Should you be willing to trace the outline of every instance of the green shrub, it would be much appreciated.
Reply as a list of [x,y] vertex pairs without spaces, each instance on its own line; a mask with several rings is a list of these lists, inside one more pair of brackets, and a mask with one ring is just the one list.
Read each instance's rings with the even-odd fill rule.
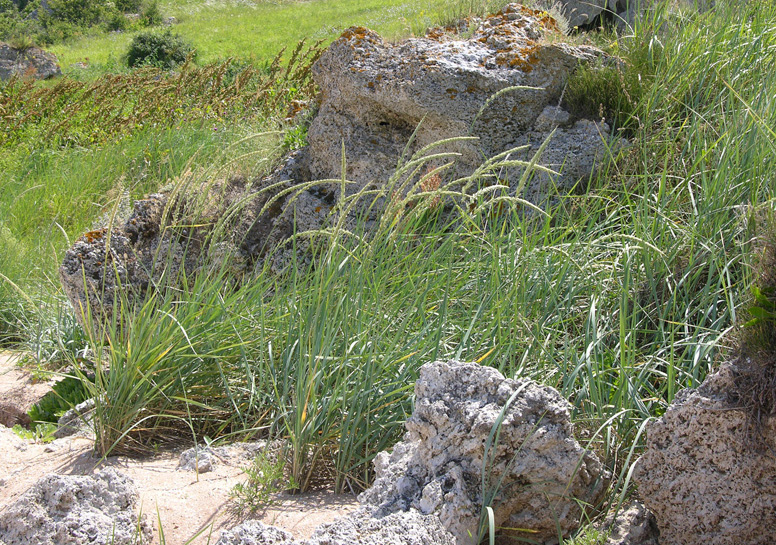
[[98,23],[107,7],[104,0],[49,0],[49,5],[52,15],[55,20],[63,21],[81,26],[91,26]]
[[0,0],[0,14],[16,14],[17,12],[15,4],[10,0]]
[[112,10],[108,16],[105,24],[108,31],[119,31],[126,30],[130,25],[129,20],[125,17],[124,13],[118,10]]
[[143,5],[142,8],[140,20],[142,25],[147,27],[160,25],[163,21],[163,17],[156,1],[152,0],[152,1]]
[[115,0],[115,8],[124,13],[138,13],[142,4],[142,0]]
[[185,62],[190,55],[196,55],[193,46],[178,35],[167,30],[163,32],[147,32],[139,34],[132,40],[127,56],[127,63],[129,67],[144,66],[153,66],[166,69],[171,69]]

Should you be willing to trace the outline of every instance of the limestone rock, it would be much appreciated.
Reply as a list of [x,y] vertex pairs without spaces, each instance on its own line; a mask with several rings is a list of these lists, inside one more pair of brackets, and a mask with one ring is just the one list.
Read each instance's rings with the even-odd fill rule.
[[61,71],[56,57],[52,54],[35,47],[31,47],[23,50],[16,49],[8,44],[0,42],[0,80],[7,80],[14,76],[25,78],[46,79],[61,75]]
[[87,399],[66,412],[57,420],[58,427],[54,434],[55,438],[61,438],[73,435],[82,432],[89,433],[93,420],[93,411],[96,404],[94,399]]
[[290,533],[276,527],[263,524],[262,522],[254,520],[249,520],[229,530],[223,532],[215,545],[299,545]]
[[0,540],[7,545],[57,545],[65,543],[73,545],[125,545],[148,543],[151,537],[151,528],[144,516],[139,523],[135,509],[138,496],[134,485],[131,480],[114,469],[109,468],[91,476],[50,475],[41,479],[29,490],[0,514]]
[[389,179],[417,127],[411,152],[443,139],[471,135],[480,138],[477,142],[452,146],[449,150],[461,153],[457,166],[458,174],[470,174],[486,158],[519,145],[519,137],[531,129],[546,106],[557,103],[567,78],[580,64],[603,56],[603,52],[591,47],[542,42],[547,37],[558,32],[555,20],[543,13],[515,4],[509,4],[499,13],[484,19],[469,38],[435,29],[422,38],[411,39],[395,44],[387,43],[377,34],[365,28],[351,28],[329,47],[313,67],[314,79],[322,90],[321,107],[308,132],[311,171],[313,178],[339,178],[341,170],[343,141],[347,165],[347,178],[355,183],[349,190],[354,192],[370,183],[383,184]]
[[200,473],[204,473],[212,471],[214,466],[218,464],[218,455],[209,447],[199,447],[188,449],[181,453],[179,460],[178,470],[193,471]]
[[[242,178],[236,177],[223,183],[181,188],[154,194],[136,202],[126,218],[118,218],[114,225],[101,227],[83,234],[66,253],[59,271],[63,289],[76,311],[76,316],[82,326],[86,326],[85,315],[89,314],[95,323],[110,323],[116,306],[123,298],[131,304],[142,299],[149,286],[173,280],[182,273],[190,276],[204,267],[214,271],[226,265],[228,275],[235,278],[248,271],[257,259],[290,235],[292,228],[289,217],[281,217],[285,197],[271,200],[275,193],[270,194],[260,182],[253,184]],[[224,233],[223,238],[211,244],[210,235],[216,227]],[[227,210],[233,210],[240,205],[240,213],[227,217]]]
[[772,453],[776,450],[776,425],[772,418],[764,424],[763,434],[771,452],[759,452],[746,440],[747,414],[728,400],[734,386],[736,367],[732,364],[725,364],[696,390],[681,390],[663,416],[648,426],[646,451],[638,461],[634,474],[639,493],[646,506],[656,516],[661,545],[741,545],[769,544],[773,542],[772,530],[776,525],[776,460]]
[[318,527],[310,538],[301,545],[350,545],[354,544],[365,545],[456,545],[455,539],[443,526],[436,516],[422,514],[414,509],[386,514],[376,513],[374,508],[363,507],[349,515]]
[[646,509],[644,505],[637,501],[633,501],[630,505],[623,507],[616,517],[606,521],[604,530],[608,533],[605,545],[659,545],[659,534],[654,515]]
[[[415,388],[415,410],[406,425],[409,432],[390,455],[379,455],[375,465],[377,476],[374,486],[361,495],[361,502],[378,506],[378,515],[412,510],[438,516],[443,526],[456,537],[458,545],[476,543],[484,495],[492,498],[496,526],[507,533],[544,543],[558,542],[560,532],[565,537],[578,527],[582,513],[581,502],[594,505],[601,499],[608,475],[595,455],[581,447],[574,439],[569,404],[554,390],[527,379],[505,379],[497,370],[473,364],[452,361],[430,363],[422,367]],[[486,451],[486,443],[503,412],[498,442]],[[481,486],[485,471],[485,491]]]

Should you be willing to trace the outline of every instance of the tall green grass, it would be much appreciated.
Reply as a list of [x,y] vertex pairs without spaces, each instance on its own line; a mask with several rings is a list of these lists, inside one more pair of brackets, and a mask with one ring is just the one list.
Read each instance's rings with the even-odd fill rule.
[[[433,191],[417,204],[395,203],[377,232],[332,230],[316,235],[320,249],[311,268],[295,266],[284,276],[272,276],[264,269],[238,287],[201,276],[166,291],[155,292],[139,310],[123,314],[123,325],[91,339],[96,352],[99,450],[146,449],[171,436],[239,437],[258,434],[286,439],[291,472],[303,489],[325,479],[343,490],[364,488],[371,480],[370,460],[399,437],[412,406],[412,387],[419,365],[437,358],[475,359],[513,376],[527,376],[558,388],[574,405],[574,419],[615,476],[607,503],[616,504],[631,492],[629,469],[643,443],[644,423],[661,414],[681,388],[697,386],[719,360],[729,356],[740,307],[749,299],[753,240],[750,218],[760,207],[773,207],[776,110],[772,66],[776,58],[776,3],[768,1],[746,6],[724,1],[706,13],[659,6],[613,46],[623,58],[624,81],[639,81],[638,94],[627,98],[630,115],[617,121],[633,136],[631,145],[607,163],[582,195],[563,195],[544,213],[526,213],[519,201],[503,208],[459,195],[459,214],[446,221],[439,215]],[[589,102],[616,106],[611,88],[585,81],[569,83],[590,89]]]

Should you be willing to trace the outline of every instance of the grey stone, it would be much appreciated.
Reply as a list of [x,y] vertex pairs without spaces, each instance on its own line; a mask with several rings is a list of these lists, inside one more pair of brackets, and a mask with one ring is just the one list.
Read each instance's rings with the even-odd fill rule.
[[374,508],[363,507],[349,515],[318,527],[309,539],[304,541],[301,545],[431,545],[456,545],[455,539],[443,526],[437,516],[425,515],[413,509],[404,512],[384,513],[377,513]]
[[591,24],[605,10],[616,10],[618,4],[618,0],[557,0],[556,5],[568,22],[569,27],[579,27]]
[[294,540],[292,535],[288,532],[273,526],[266,525],[259,521],[251,520],[243,523],[229,530],[223,531],[215,545],[300,545]]
[[654,516],[642,503],[635,501],[620,510],[615,517],[608,518],[604,525],[604,529],[608,535],[605,545],[659,545],[659,533]]
[[219,456],[209,447],[198,447],[187,449],[180,454],[178,470],[193,471],[200,473],[204,473],[212,471],[215,465],[217,465]]
[[93,422],[93,410],[95,406],[95,399],[87,399],[66,412],[58,420],[58,427],[54,434],[56,438],[61,438],[84,432],[89,432]]
[[0,80],[7,80],[14,76],[22,78],[45,79],[61,75],[61,71],[56,57],[52,54],[35,47],[26,48],[22,50],[14,48],[8,44],[0,42]]
[[149,543],[151,538],[151,528],[145,517],[139,520],[135,510],[138,496],[132,480],[109,467],[93,476],[49,475],[40,480],[0,514],[0,540],[9,545],[58,545],[66,543],[72,545],[126,545]]
[[460,153],[456,169],[458,175],[469,175],[483,160],[519,145],[519,137],[529,131],[547,106],[557,102],[568,77],[579,65],[605,56],[599,49],[544,41],[553,34],[559,34],[555,21],[547,15],[516,4],[509,4],[498,14],[485,18],[471,36],[466,38],[432,29],[426,37],[390,44],[368,29],[356,27],[348,30],[324,52],[313,68],[314,78],[322,90],[321,107],[308,132],[310,151],[309,168],[313,178],[340,178],[343,141],[350,192],[354,193],[371,183],[384,184],[389,180],[414,131],[415,137],[409,153],[444,139],[472,135],[479,141],[451,145],[441,150]]
[[[436,514],[444,527],[456,537],[458,545],[477,543],[481,510],[484,501],[490,496],[497,527],[509,534],[543,543],[557,541],[560,535],[567,536],[578,527],[583,511],[581,504],[594,505],[602,498],[608,475],[595,455],[574,441],[569,404],[554,390],[527,379],[506,379],[497,370],[473,364],[450,361],[423,365],[415,389],[415,410],[406,424],[408,433],[389,455],[380,455],[375,461],[376,479],[374,485],[360,496],[361,502],[378,506],[377,515],[415,510],[422,514]],[[498,442],[486,451],[486,443],[503,413]],[[485,491],[481,486],[484,471]]]
[[[86,316],[90,315],[93,324],[110,323],[116,306],[123,298],[131,305],[141,300],[150,286],[172,281],[184,273],[189,277],[204,268],[213,272],[225,266],[227,277],[237,280],[261,257],[280,240],[286,239],[293,230],[288,218],[281,217],[285,197],[270,202],[275,193],[270,194],[260,182],[254,184],[239,176],[221,183],[179,187],[136,201],[126,217],[115,218],[112,225],[100,227],[82,235],[66,253],[59,271],[63,289],[75,310],[77,318],[83,327],[89,326]],[[223,237],[212,246],[210,237],[214,229],[221,230]],[[234,211],[237,206],[240,212],[227,217],[227,210]],[[195,223],[197,227],[180,226]],[[269,201],[268,210],[261,212]]]
[[763,436],[768,448],[762,451],[753,447],[745,435],[750,423],[747,414],[730,401],[730,394],[735,388],[736,365],[727,363],[708,377],[698,389],[680,391],[666,413],[648,426],[646,450],[638,461],[633,475],[644,504],[656,516],[661,545],[744,545],[769,544],[773,542],[773,530],[776,526],[776,457],[772,454],[776,449],[776,423],[772,416],[763,423]]

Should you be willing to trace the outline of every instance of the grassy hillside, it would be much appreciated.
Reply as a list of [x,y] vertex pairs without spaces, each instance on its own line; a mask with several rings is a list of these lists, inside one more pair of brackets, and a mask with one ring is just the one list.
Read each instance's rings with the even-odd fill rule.
[[[175,17],[174,31],[186,38],[195,46],[201,63],[208,63],[231,57],[245,61],[263,63],[271,59],[283,48],[293,47],[300,39],[331,41],[347,28],[356,25],[372,28],[389,38],[404,36],[423,31],[443,19],[453,19],[459,10],[443,0],[415,0],[411,1],[389,0],[330,0],[269,2],[256,0],[242,1],[231,0],[215,2],[200,0],[160,2],[159,7],[165,17]],[[103,34],[83,38],[72,43],[62,44],[51,48],[67,71],[75,62],[85,62],[93,67],[87,73],[117,67],[133,36],[139,31],[131,32]],[[81,68],[70,71],[75,75]]]
[[[631,492],[627,472],[643,441],[643,424],[662,413],[679,389],[696,386],[716,363],[730,354],[737,325],[750,300],[758,221],[773,207],[776,152],[776,77],[770,68],[776,60],[776,2],[722,2],[706,13],[675,3],[660,6],[628,33],[599,32],[590,38],[624,59],[620,68],[580,71],[569,83],[565,101],[618,120],[633,144],[603,167],[584,193],[564,196],[542,216],[524,217],[515,211],[495,217],[483,202],[461,221],[441,226],[430,213],[384,225],[369,241],[343,234],[330,239],[312,272],[295,268],[285,279],[261,271],[237,290],[203,275],[181,290],[160,291],[140,309],[123,315],[128,327],[111,329],[105,338],[91,338],[77,327],[60,293],[54,270],[68,242],[127,192],[134,197],[172,180],[208,175],[233,158],[244,157],[236,169],[254,176],[303,137],[303,131],[285,119],[287,103],[279,100],[270,116],[255,104],[238,115],[177,117],[169,125],[155,122],[88,143],[43,142],[42,120],[2,153],[0,193],[0,331],[31,346],[42,359],[60,357],[73,362],[76,348],[92,347],[97,367],[96,393],[121,402],[98,406],[98,450],[145,450],[169,437],[271,435],[288,440],[289,470],[303,487],[323,475],[342,489],[367,485],[372,457],[398,437],[411,406],[411,389],[419,365],[436,358],[475,359],[511,375],[529,376],[559,389],[575,406],[574,418],[615,475],[607,502],[616,502]],[[281,17],[314,20],[298,30],[300,35],[347,24],[335,10],[348,3],[223,4],[219,9],[192,2],[165,6],[195,38],[209,20],[214,28],[225,28],[232,13],[244,26],[219,50],[217,33],[201,41],[204,61],[251,49],[238,43],[258,20],[250,14],[265,10],[263,27],[297,29]],[[349,21],[385,20],[385,29],[400,31],[407,24],[385,7],[348,11]],[[288,98],[310,98],[300,81],[272,79]],[[59,50],[64,58],[86,56],[86,40]],[[274,47],[268,39],[255,47],[257,62]],[[268,129],[280,131],[247,142],[244,135]],[[408,25],[418,29],[424,19],[417,10]]]

